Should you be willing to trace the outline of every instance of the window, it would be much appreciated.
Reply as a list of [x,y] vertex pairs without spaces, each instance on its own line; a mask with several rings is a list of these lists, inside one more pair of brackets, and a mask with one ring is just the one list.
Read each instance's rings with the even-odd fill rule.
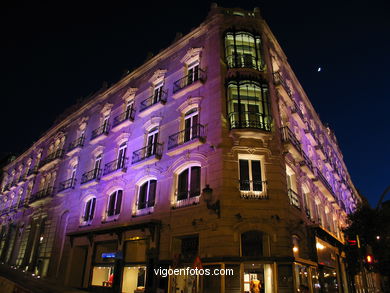
[[252,128],[270,131],[270,126],[271,118],[269,110],[268,93],[268,88],[266,84],[261,84],[258,82],[245,80],[243,81],[230,81],[228,84],[228,112],[231,128]]
[[241,234],[241,250],[242,256],[252,257],[256,257],[263,256],[263,234],[261,231],[253,230]]
[[102,129],[103,132],[107,132],[108,131],[109,123],[109,115],[106,115],[103,120]]
[[123,191],[122,190],[118,190],[118,191],[113,192],[109,197],[107,213],[107,216],[110,217],[117,215],[119,215],[121,207],[122,195]]
[[178,184],[177,201],[184,200],[190,198],[195,197],[200,195],[200,176],[201,168],[198,166],[193,166],[181,172],[178,176]]
[[127,119],[131,118],[134,104],[134,100],[130,100],[132,101],[128,101],[126,105],[125,114],[126,112],[125,116],[125,119]]
[[77,166],[78,168],[77,164],[72,167],[70,179],[74,180],[76,176]]
[[147,157],[154,155],[156,152],[157,143],[158,137],[158,127],[156,127],[149,131],[147,138]]
[[84,222],[88,222],[92,220],[94,216],[96,202],[96,198],[94,197],[93,197],[86,202],[84,211],[83,220]]
[[198,111],[196,108],[189,111],[185,114],[184,123],[184,142],[186,142],[198,137],[199,136],[198,125]]
[[263,191],[263,186],[261,166],[261,160],[253,160],[239,159],[240,185],[240,191],[256,191],[260,192]]
[[225,48],[226,60],[228,67],[233,68],[251,68],[259,70],[263,70],[263,63],[260,50],[261,46],[261,41],[260,37],[247,32],[228,32],[225,36]]
[[95,172],[99,172],[97,171],[100,170],[101,166],[102,156],[101,154],[97,156],[95,160],[94,167]]
[[160,101],[163,93],[163,82],[159,82],[161,83],[156,84],[153,89],[153,103],[151,104],[154,104]]
[[124,143],[120,145],[118,152],[117,165],[118,163],[117,169],[123,168],[125,164],[126,157],[127,145],[128,144]]
[[157,181],[155,180],[149,180],[140,186],[139,190],[138,203],[138,210],[144,209],[146,208],[153,207],[155,203]]
[[288,166],[286,166],[287,187],[288,191],[289,201],[290,199],[290,204],[298,208],[300,208],[299,195],[298,197],[297,188],[297,181],[295,172]]
[[193,83],[198,80],[199,76],[199,63],[197,62],[190,64],[187,69],[187,85],[189,85]]

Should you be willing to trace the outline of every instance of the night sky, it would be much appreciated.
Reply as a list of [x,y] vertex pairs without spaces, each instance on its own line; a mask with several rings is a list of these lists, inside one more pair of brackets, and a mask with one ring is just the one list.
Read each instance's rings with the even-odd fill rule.
[[[0,44],[0,80],[1,92],[0,121],[1,137],[0,152],[20,152],[25,149],[53,124],[56,117],[79,99],[97,91],[105,81],[112,84],[119,80],[125,71],[134,69],[144,62],[149,52],[156,54],[172,43],[177,32],[187,33],[202,22],[207,15],[211,1],[139,1],[128,1],[92,1],[47,1],[8,1],[0,6],[1,39]],[[256,6],[261,8],[262,13],[285,52],[294,71],[324,123],[328,123],[335,132],[346,163],[355,185],[375,206],[383,190],[389,185],[390,141],[388,126],[390,122],[389,70],[390,66],[390,16],[384,1],[265,1],[217,1],[218,5],[226,7],[239,7],[251,10]]]

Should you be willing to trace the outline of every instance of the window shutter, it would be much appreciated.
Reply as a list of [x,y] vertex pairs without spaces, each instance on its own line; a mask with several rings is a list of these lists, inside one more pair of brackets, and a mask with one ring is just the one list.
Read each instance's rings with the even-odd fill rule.
[[122,195],[123,191],[122,190],[118,190],[117,193],[116,200],[115,215],[119,214],[120,212],[122,199]]
[[250,190],[249,173],[249,167],[248,160],[239,160],[240,181],[240,190],[242,190],[246,191]]
[[146,206],[146,195],[148,183],[149,182],[145,182],[140,188],[139,193],[138,204],[138,208],[139,210],[145,208]]
[[188,194],[188,168],[178,175],[178,191],[177,200],[182,200],[187,198],[188,197],[187,192]]
[[150,207],[154,206],[155,202],[156,188],[157,181],[155,180],[151,180],[149,184],[149,190],[148,203],[148,207]]
[[200,172],[201,168],[199,167],[193,167],[191,168],[190,189],[190,197],[200,196]]
[[252,160],[251,162],[252,172],[253,190],[256,191],[262,191],[262,186],[261,167],[261,162],[258,160]]
[[115,202],[115,198],[116,194],[114,193],[113,192],[110,196],[109,200],[109,204],[107,214],[109,216],[113,216],[114,214]]
[[95,207],[96,203],[96,198],[92,198],[91,201],[92,201],[91,206],[91,208],[89,214],[89,220],[92,220],[94,216]]

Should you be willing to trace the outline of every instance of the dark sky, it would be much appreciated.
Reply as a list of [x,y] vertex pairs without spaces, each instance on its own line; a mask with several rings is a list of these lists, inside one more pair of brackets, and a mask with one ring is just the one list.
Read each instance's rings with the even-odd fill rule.
[[[99,89],[105,80],[110,84],[118,80],[125,70],[131,70],[142,64],[149,52],[157,53],[172,42],[177,32],[187,33],[202,22],[208,13],[211,1],[106,1],[106,3],[94,1],[9,1],[0,5],[0,99],[0,121],[1,137],[0,152],[21,152],[51,126],[56,117],[79,98],[84,97]],[[390,147],[390,137],[388,127],[390,123],[389,69],[390,65],[390,16],[384,1],[264,1],[216,1],[220,6],[245,8],[250,10],[258,6],[279,41],[300,81],[324,123],[328,123],[335,131],[346,163],[357,188],[375,205],[382,191],[389,185]],[[317,67],[322,67],[322,72],[317,72]]]

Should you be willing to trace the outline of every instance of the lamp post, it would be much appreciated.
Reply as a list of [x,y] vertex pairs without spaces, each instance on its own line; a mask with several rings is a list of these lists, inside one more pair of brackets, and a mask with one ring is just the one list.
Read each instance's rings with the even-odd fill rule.
[[220,217],[220,201],[218,200],[213,203],[212,204],[213,198],[212,199],[213,190],[207,183],[206,186],[202,191],[203,198],[207,205],[207,207],[209,210],[213,210],[217,215],[219,219]]

